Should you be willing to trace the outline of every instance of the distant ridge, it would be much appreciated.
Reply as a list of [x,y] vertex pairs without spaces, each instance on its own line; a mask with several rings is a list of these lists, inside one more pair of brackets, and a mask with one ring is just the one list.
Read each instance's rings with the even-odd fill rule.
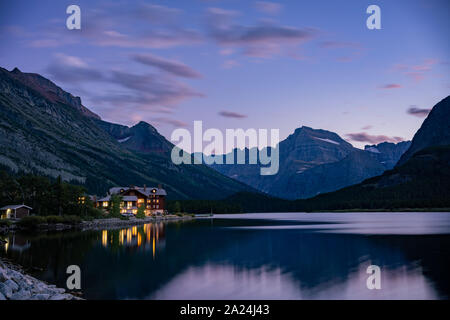
[[[380,144],[372,147],[372,152],[368,150],[364,151],[354,147],[334,132],[302,126],[295,131],[279,144],[280,162],[280,169],[278,174],[273,176],[260,176],[259,171],[259,166],[251,165],[212,165],[213,168],[226,175],[253,187],[272,196],[287,199],[308,198],[319,194],[337,190],[350,185],[358,183],[368,178],[378,175],[391,168],[396,164],[401,155],[409,145],[409,142],[394,144]],[[235,154],[245,152],[246,159],[248,159],[249,149],[243,150],[233,150]],[[376,147],[380,147],[376,154],[373,151]]]

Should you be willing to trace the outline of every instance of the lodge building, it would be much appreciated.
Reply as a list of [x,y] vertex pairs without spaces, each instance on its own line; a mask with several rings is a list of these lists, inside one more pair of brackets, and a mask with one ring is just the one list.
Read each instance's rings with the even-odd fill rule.
[[160,185],[158,188],[154,188],[130,186],[131,187],[114,187],[110,189],[107,196],[96,201],[96,207],[107,210],[111,204],[111,197],[116,194],[122,198],[120,209],[122,214],[137,214],[139,206],[145,206],[145,216],[160,215],[165,213],[166,198],[167,194],[165,190]]

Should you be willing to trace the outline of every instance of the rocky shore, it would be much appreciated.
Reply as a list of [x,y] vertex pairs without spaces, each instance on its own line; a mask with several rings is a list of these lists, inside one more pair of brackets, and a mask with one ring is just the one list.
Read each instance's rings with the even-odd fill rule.
[[[54,285],[48,284],[25,273],[21,267],[4,260],[0,260],[0,300],[83,300],[62,288],[58,288]],[[116,218],[106,219],[98,219],[91,221],[84,221],[77,225],[67,225],[59,224],[39,226],[39,231],[48,231],[53,230],[58,231],[75,228],[82,231],[91,230],[114,229],[151,223],[167,221],[189,220],[194,218],[188,215],[182,216],[168,215],[157,217],[147,217],[143,219],[139,219],[132,217],[126,220]],[[17,227],[14,223],[8,226],[4,225],[0,231],[4,233],[17,231]],[[0,249],[5,243],[0,238]]]
[[67,292],[62,288],[58,288],[54,285],[50,285],[27,274],[19,267],[11,264],[5,261],[0,260],[0,300],[84,300],[76,296]]
[[141,225],[150,223],[166,221],[190,220],[194,218],[188,215],[182,216],[170,215],[166,215],[167,216],[146,217],[143,219],[138,219],[134,217],[131,217],[127,220],[122,220],[117,218],[103,219],[98,219],[91,221],[83,221],[80,226],[82,231],[89,230],[112,229],[123,227]]
[[[108,228],[116,228],[140,225],[155,222],[166,221],[189,220],[194,218],[189,215],[178,216],[176,215],[165,215],[167,216],[146,217],[143,219],[138,219],[134,217],[131,217],[126,220],[119,219],[119,218],[97,219],[90,221],[83,221],[77,224],[64,224],[60,223],[54,224],[42,224],[37,226],[34,230],[39,232],[56,231],[62,231],[72,229],[78,229],[82,231],[91,230],[98,230]],[[14,223],[10,223],[9,225],[0,225],[0,234],[7,234],[21,229]]]

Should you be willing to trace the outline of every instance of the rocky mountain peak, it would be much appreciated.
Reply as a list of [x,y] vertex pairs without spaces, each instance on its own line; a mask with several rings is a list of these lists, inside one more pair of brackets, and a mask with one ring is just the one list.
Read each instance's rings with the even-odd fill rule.
[[135,128],[137,130],[148,130],[154,133],[158,133],[156,129],[150,124],[144,121],[140,121],[139,123],[132,127],[133,128]]
[[409,159],[417,152],[426,148],[436,146],[443,146],[450,145],[450,96],[448,96],[434,106],[422,125],[413,138],[410,148],[405,152],[398,163],[398,165],[404,164]]
[[15,80],[20,82],[21,84],[37,93],[46,99],[54,103],[61,103],[69,105],[81,112],[85,116],[93,118],[100,119],[98,115],[94,113],[84,106],[82,104],[81,97],[76,97],[59,87],[51,81],[44,77],[38,74],[34,73],[23,73],[16,67],[11,71],[3,70],[11,77]]

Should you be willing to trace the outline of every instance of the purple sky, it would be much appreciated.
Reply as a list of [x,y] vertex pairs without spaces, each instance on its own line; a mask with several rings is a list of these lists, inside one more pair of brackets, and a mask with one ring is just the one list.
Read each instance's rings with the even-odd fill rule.
[[[9,69],[17,67],[23,71],[40,73],[71,93],[81,97],[84,105],[100,115],[104,120],[130,125],[142,120],[149,122],[168,138],[173,130],[180,127],[192,128],[194,120],[203,120],[203,128],[268,128],[279,128],[282,139],[302,125],[334,131],[359,148],[370,143],[411,139],[431,107],[450,93],[449,53],[450,7],[446,0],[364,1],[359,0],[327,1],[184,0],[122,1],[17,1],[0,3],[0,66]],[[82,12],[82,31],[66,30],[66,7],[71,4],[80,5]],[[366,8],[373,3],[381,6],[382,30],[368,30],[366,26]]]

